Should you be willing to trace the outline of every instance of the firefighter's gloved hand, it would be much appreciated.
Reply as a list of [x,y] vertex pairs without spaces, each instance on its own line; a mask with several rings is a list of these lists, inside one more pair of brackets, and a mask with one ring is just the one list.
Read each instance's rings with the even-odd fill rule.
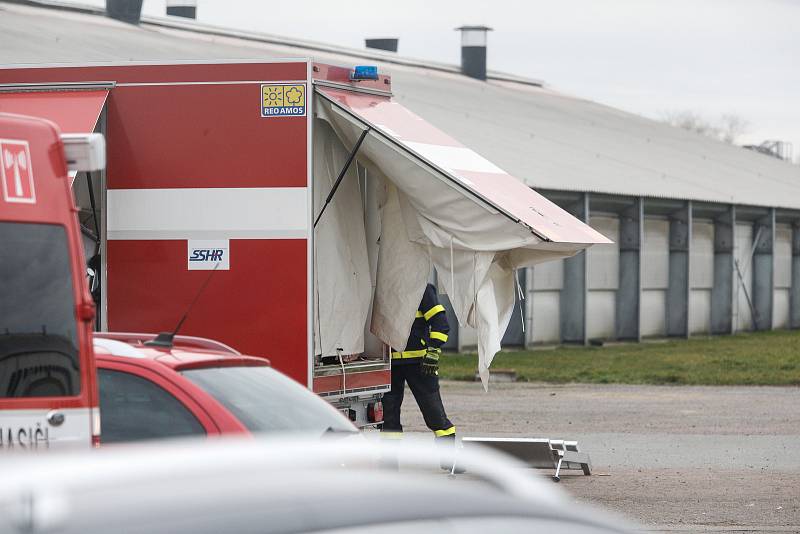
[[438,376],[439,360],[441,353],[441,348],[428,347],[426,353],[421,362],[422,373],[429,376]]

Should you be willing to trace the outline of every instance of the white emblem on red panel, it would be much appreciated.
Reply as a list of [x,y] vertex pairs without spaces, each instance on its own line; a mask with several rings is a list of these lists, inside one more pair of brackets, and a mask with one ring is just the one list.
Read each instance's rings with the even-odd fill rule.
[[0,139],[0,177],[2,177],[2,188],[5,201],[19,203],[36,203],[33,176],[29,145],[27,141],[17,140]]

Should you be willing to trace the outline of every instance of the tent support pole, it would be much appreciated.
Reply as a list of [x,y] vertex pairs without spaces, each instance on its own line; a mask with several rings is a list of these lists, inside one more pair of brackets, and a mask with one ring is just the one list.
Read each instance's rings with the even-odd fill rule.
[[361,134],[350,154],[345,164],[341,170],[320,212],[314,222],[313,228],[316,228],[317,224],[334,196],[357,153],[367,134],[372,130],[368,126]]

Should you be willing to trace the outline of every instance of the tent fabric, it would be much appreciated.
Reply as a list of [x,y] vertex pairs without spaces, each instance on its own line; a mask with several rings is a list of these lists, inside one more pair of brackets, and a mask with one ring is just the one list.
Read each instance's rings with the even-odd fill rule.
[[396,347],[405,342],[431,266],[435,268],[442,289],[449,295],[458,323],[476,328],[478,333],[479,370],[484,386],[488,388],[489,367],[511,318],[516,297],[514,275],[516,269],[555,259],[571,256],[594,243],[608,243],[607,239],[468,149],[385,97],[357,94],[323,88],[316,108],[319,116],[327,121],[345,146],[353,146],[365,128],[370,128],[357,154],[374,176],[384,182],[386,197],[381,207],[381,232],[371,331],[386,343]]
[[390,182],[375,169],[368,169],[370,179],[380,180],[385,193],[379,201],[381,234],[378,251],[377,276],[371,323],[371,332],[389,346],[399,350],[404,349],[431,270],[431,260],[424,246],[409,239],[400,206],[400,193],[395,185]]
[[0,93],[0,112],[20,114],[43,118],[54,122],[59,128],[62,133],[93,133],[108,95],[108,90],[71,90],[69,91],[41,91]]
[[[368,259],[362,206],[355,166],[351,166],[341,184],[314,231],[314,323],[315,351],[316,355],[329,356],[361,354],[364,350],[364,329],[370,304],[372,289]],[[320,211],[349,153],[327,123],[316,121],[314,132],[314,179],[313,186],[314,206]]]

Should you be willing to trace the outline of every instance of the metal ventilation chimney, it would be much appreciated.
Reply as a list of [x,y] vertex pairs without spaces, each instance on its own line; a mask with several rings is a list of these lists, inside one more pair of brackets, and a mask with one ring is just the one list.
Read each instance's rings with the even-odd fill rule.
[[398,48],[399,38],[366,38],[365,41],[366,48],[376,49],[381,50],[393,52],[397,52]]
[[167,0],[166,5],[166,15],[182,17],[192,19],[196,19],[196,10],[197,0]]
[[106,0],[106,12],[109,17],[125,22],[133,24],[138,24],[140,20],[143,0]]
[[461,69],[463,74],[481,80],[486,80],[487,63],[486,58],[487,32],[493,29],[486,26],[463,26],[455,29],[461,32]]

